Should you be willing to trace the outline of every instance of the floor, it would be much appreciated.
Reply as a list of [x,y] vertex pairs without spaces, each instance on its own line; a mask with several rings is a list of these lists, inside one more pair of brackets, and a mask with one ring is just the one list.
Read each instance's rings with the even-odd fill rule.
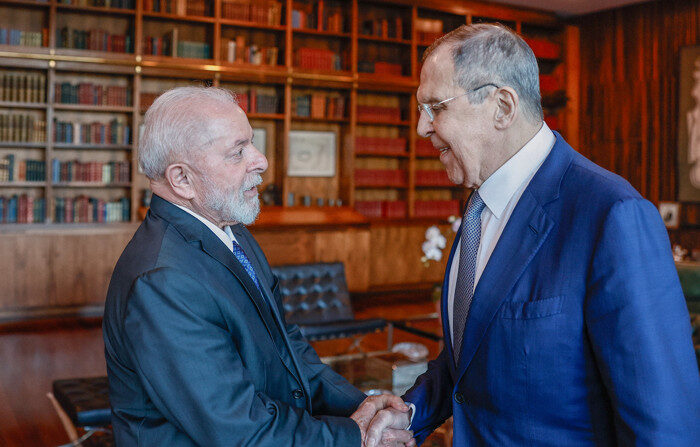
[[[103,353],[104,347],[101,336],[100,320],[85,320],[57,321],[41,324],[0,326],[0,447],[35,447],[57,446],[69,441],[46,395],[50,390],[52,381],[62,378],[97,376],[106,374]],[[400,319],[434,312],[435,308],[431,302],[413,302],[408,304],[370,306],[357,313],[358,318],[377,317]],[[320,342],[314,345],[320,355],[332,355],[343,351],[351,343],[345,340]],[[368,335],[363,339],[362,348],[366,350],[378,350],[386,348],[386,333]],[[438,344],[396,330],[395,341],[419,341],[428,347],[431,359],[438,354]],[[439,332],[439,324],[435,321],[418,324],[421,329]]]

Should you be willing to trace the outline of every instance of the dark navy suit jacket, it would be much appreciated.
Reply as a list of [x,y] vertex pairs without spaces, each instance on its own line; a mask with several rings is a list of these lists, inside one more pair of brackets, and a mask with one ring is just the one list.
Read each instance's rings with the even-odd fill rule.
[[261,283],[261,292],[225,245],[199,220],[154,194],[149,213],[118,261],[108,290],[103,327],[115,440],[119,446],[323,446],[360,446],[359,427],[348,417],[366,396],[323,364],[295,326],[285,325],[276,276],[272,273],[261,249],[243,226],[231,228],[251,262]]
[[[578,154],[557,134],[553,149],[520,198],[478,282],[465,327],[459,365],[455,365],[450,336],[445,336],[445,349],[404,397],[416,405],[412,428],[420,442],[449,416],[454,415],[454,445],[537,446],[640,445],[687,447],[700,445],[700,377],[692,345],[689,317],[670,250],[668,236],[657,210],[623,179],[599,167]],[[447,273],[443,285],[442,314],[447,316]],[[447,318],[443,318],[444,334],[451,334]],[[447,265],[450,269],[458,235]]]

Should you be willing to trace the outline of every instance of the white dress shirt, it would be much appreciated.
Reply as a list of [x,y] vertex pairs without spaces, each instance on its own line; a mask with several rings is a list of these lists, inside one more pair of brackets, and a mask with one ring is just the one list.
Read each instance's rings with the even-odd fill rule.
[[[514,209],[527,186],[550,152],[555,142],[555,135],[544,122],[541,128],[535,136],[512,157],[486,180],[478,189],[479,194],[485,204],[481,217],[481,235],[475,269],[474,289]],[[454,297],[459,265],[460,246],[461,242],[458,242],[449,274],[448,291],[448,319],[451,329],[453,326],[453,317]]]
[[223,230],[215,225],[211,222],[202,216],[185,207],[176,204],[174,205],[196,218],[204,224],[225,244],[229,251],[233,252],[233,242],[238,243],[230,228],[230,226],[226,226]]

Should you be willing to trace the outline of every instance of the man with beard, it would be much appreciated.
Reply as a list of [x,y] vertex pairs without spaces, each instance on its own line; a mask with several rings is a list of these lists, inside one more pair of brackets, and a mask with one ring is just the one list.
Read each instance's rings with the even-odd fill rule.
[[[278,286],[262,251],[245,227],[253,222],[259,211],[258,186],[268,163],[252,143],[253,132],[246,117],[229,92],[217,88],[183,87],[164,92],[148,110],[139,149],[139,164],[149,179],[153,195],[148,215],[120,257],[111,280],[106,301],[103,328],[115,441],[118,446],[246,446],[360,446],[369,420],[379,410],[390,405],[398,411],[409,410],[397,396],[367,397],[322,363],[295,326],[285,324]],[[386,446],[412,442],[410,431],[388,429],[382,438]]]
[[[419,442],[452,415],[455,446],[700,446],[700,379],[692,345],[688,313],[671,254],[669,239],[657,210],[623,179],[586,160],[543,122],[536,57],[521,37],[503,26],[479,24],[461,27],[438,39],[425,53],[417,96],[419,107],[418,134],[431,139],[452,183],[473,190],[447,265],[443,287],[442,308],[445,348],[403,398],[416,407],[410,426]],[[385,426],[407,427],[409,415],[388,409],[379,413],[368,430],[368,447],[374,447],[375,431]]]

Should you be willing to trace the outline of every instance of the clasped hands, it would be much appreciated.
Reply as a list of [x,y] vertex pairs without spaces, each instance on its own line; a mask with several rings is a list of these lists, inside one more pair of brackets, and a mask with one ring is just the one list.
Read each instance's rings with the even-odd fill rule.
[[404,403],[400,397],[389,394],[380,395],[367,397],[354,413],[350,416],[358,425],[361,431],[362,441],[362,447],[397,447],[401,446],[416,447],[412,432],[407,429],[410,424],[410,407]]

